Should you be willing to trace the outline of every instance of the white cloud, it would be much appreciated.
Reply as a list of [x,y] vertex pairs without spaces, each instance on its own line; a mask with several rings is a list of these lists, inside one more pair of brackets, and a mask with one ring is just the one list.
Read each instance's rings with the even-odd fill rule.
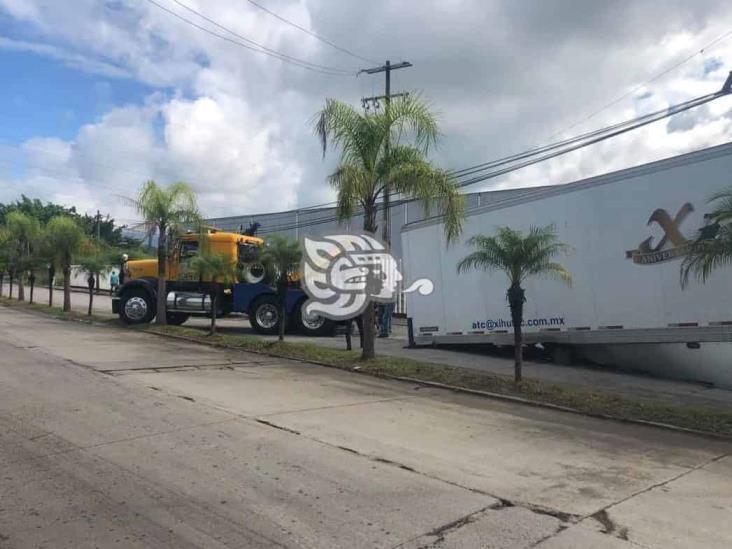
[[[20,186],[44,198],[78,204],[81,210],[101,208],[127,220],[136,216],[114,194],[132,195],[143,180],[187,180],[199,191],[203,208],[212,216],[283,209],[325,201],[333,195],[324,182],[334,156],[324,162],[308,122],[327,96],[357,102],[360,96],[381,92],[382,75],[339,78],[312,73],[216,39],[176,19],[147,2],[76,0],[73,10],[54,0],[0,0],[0,9],[17,20],[28,36],[0,38],[0,48],[28,50],[100,76],[126,76],[160,89],[142,103],[114,107],[67,142],[51,139],[18,144],[13,153],[27,169],[27,176],[4,172],[11,185],[0,191],[0,201],[16,195]],[[692,5],[682,0],[634,2],[627,0],[599,5],[567,0],[548,5],[493,1],[461,0],[438,3],[377,1],[373,3],[278,0],[267,6],[295,22],[369,57],[408,58],[415,67],[394,74],[393,89],[423,89],[441,115],[444,138],[436,157],[446,168],[460,168],[535,146],[707,43],[732,26],[732,9],[711,0],[700,0]],[[490,185],[507,186],[563,182],[731,140],[729,98],[677,118],[514,174]],[[622,120],[718,89],[732,65],[732,37],[568,132],[572,134]],[[243,36],[313,62],[356,69],[364,66],[240,0],[181,0]],[[158,0],[169,9],[216,30],[169,0]]]

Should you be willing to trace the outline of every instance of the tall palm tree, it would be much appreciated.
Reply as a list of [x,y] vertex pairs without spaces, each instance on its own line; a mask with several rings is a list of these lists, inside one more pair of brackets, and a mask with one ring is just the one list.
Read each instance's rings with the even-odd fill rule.
[[188,184],[180,182],[163,187],[150,180],[142,186],[136,199],[131,200],[132,204],[143,217],[145,226],[149,232],[157,232],[158,236],[158,280],[156,312],[156,323],[161,324],[166,324],[166,267],[168,256],[168,240],[184,227],[198,223],[199,215],[196,196],[193,190]]
[[6,215],[6,227],[9,239],[9,244],[14,250],[14,255],[15,261],[14,270],[17,274],[18,288],[18,301],[25,301],[25,273],[33,267],[32,253],[40,232],[40,224],[38,219],[18,211],[13,211]]
[[216,322],[221,286],[234,283],[237,279],[237,261],[227,254],[218,253],[212,250],[207,229],[202,229],[199,234],[199,243],[196,255],[190,259],[188,264],[193,271],[198,273],[201,284],[209,283],[212,304],[211,319],[209,334],[212,335],[216,333]]
[[48,223],[46,229],[46,239],[48,248],[52,255],[54,262],[61,267],[63,274],[63,311],[68,313],[71,309],[70,284],[71,270],[74,259],[82,249],[85,241],[85,236],[80,226],[71,218],[67,216],[55,216]]
[[467,240],[467,245],[478,249],[461,260],[457,266],[458,273],[462,273],[475,269],[490,271],[498,270],[506,274],[510,283],[507,293],[514,333],[515,361],[515,382],[520,382],[522,378],[522,352],[523,338],[522,329],[525,292],[521,285],[529,277],[554,277],[571,286],[571,275],[565,267],[554,261],[554,257],[568,252],[569,247],[558,240],[554,225],[543,227],[531,227],[527,234],[505,227],[499,227],[495,236],[476,235]]
[[280,235],[274,235],[268,239],[267,244],[260,254],[260,260],[268,271],[275,277],[279,309],[279,340],[283,342],[286,322],[286,298],[289,281],[289,277],[298,270],[302,257],[302,253],[299,242],[290,240]]
[[689,280],[692,275],[703,283],[708,279],[712,272],[718,268],[728,265],[732,265],[732,186],[711,196],[708,201],[715,204],[713,211],[707,215],[708,225],[700,230],[696,240],[692,242],[689,253],[682,262],[680,272],[682,289],[688,286]]
[[[363,230],[374,234],[377,229],[376,216],[379,202],[383,200],[385,189],[411,199],[420,199],[427,213],[436,205],[443,217],[447,242],[453,241],[460,233],[464,216],[464,204],[455,182],[447,172],[433,167],[426,157],[430,148],[436,144],[438,133],[436,117],[418,96],[412,95],[391,102],[383,111],[361,114],[354,107],[333,99],[326,100],[325,108],[315,116],[315,130],[321,141],[324,156],[329,145],[340,149],[339,165],[327,179],[337,192],[337,216],[340,221],[352,218],[360,207],[364,213]],[[368,306],[363,313],[364,332],[362,354],[363,359],[374,358],[374,310]]]

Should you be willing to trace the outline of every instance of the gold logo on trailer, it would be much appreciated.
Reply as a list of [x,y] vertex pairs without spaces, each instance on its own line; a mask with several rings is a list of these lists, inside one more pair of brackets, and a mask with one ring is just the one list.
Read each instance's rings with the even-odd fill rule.
[[626,257],[637,264],[653,264],[671,260],[684,255],[688,252],[691,243],[681,232],[679,227],[687,216],[694,211],[693,205],[687,202],[681,207],[673,219],[666,210],[658,208],[652,213],[648,221],[647,226],[657,224],[664,230],[664,235],[654,247],[652,244],[653,240],[652,236],[641,242],[637,249],[626,251]]

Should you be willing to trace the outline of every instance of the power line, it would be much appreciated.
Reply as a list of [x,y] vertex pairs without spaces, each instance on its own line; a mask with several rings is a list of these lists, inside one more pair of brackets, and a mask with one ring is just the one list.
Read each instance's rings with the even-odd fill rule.
[[587,121],[623,100],[639,91],[649,84],[654,82],[686,63],[698,55],[709,49],[725,39],[732,36],[732,30],[729,30],[715,39],[678,62],[672,65],[608,103],[599,109],[591,113],[582,119],[574,123],[562,130],[551,135],[549,139],[566,132]]
[[614,129],[608,133],[598,135],[588,140],[587,139],[572,143],[568,146],[560,147],[547,154],[542,155],[511,166],[483,174],[459,183],[460,188],[503,175],[508,173],[588,146],[655,122],[709,102],[725,95],[729,95],[729,91],[720,91],[669,108],[659,112],[656,116],[650,118],[644,117],[637,123]]
[[377,61],[361,56],[347,49],[336,44],[322,36],[319,35],[287,19],[272,11],[253,0],[247,0],[249,3],[279,20],[305,33],[330,46],[339,51],[358,59],[372,63],[379,63]]
[[185,5],[177,0],[172,0],[177,4],[212,24],[244,41],[243,43],[239,41],[218,33],[199,24],[162,5],[155,0],[146,0],[150,3],[174,17],[202,31],[215,37],[254,52],[261,53],[279,60],[311,71],[334,76],[353,76],[354,72],[343,69],[321,65],[291,56],[266,47],[239,34]]
[[[495,167],[506,164],[513,164],[501,169],[488,172],[459,182],[459,187],[465,187],[515,171],[523,168],[591,145],[696,107],[732,93],[732,72],[720,91],[693,99],[644,116],[580,135],[576,137],[491,162],[478,165],[478,172],[487,169],[481,166]],[[276,225],[269,227],[263,227],[262,233],[278,232],[298,228],[303,228],[336,221],[338,216],[328,215],[301,223]],[[452,173],[463,173],[457,179],[474,174],[474,167],[456,171]],[[395,201],[389,205],[389,209],[410,201],[408,198]],[[526,160],[515,165],[516,160]],[[354,216],[359,215],[361,211],[357,211]]]

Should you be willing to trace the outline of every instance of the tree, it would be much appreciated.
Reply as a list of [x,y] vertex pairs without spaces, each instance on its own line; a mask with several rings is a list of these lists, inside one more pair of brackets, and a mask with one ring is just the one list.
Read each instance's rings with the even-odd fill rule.
[[280,321],[279,326],[279,340],[283,342],[284,338],[286,311],[286,299],[290,276],[298,270],[302,256],[299,242],[290,240],[280,235],[274,235],[268,239],[266,246],[260,254],[260,260],[268,271],[274,276],[276,283],[276,291],[278,299]]
[[64,295],[63,312],[71,311],[70,292],[70,284],[71,268],[74,258],[82,248],[85,238],[82,230],[72,218],[63,215],[52,218],[47,225],[46,238],[48,248],[52,255],[53,261],[61,267],[63,274],[63,291]]
[[19,211],[13,211],[5,216],[5,223],[8,241],[7,245],[10,247],[14,264],[13,271],[17,274],[18,288],[18,301],[25,301],[25,277],[27,272],[34,268],[33,261],[33,251],[40,233],[40,224],[37,219]]
[[201,285],[208,283],[212,302],[211,319],[209,334],[212,335],[216,333],[216,322],[221,286],[234,283],[237,279],[237,261],[229,255],[215,252],[211,247],[207,229],[201,229],[199,233],[199,243],[196,255],[189,260],[189,266],[193,271],[198,273]]
[[4,226],[0,226],[0,298],[3,294],[4,288],[4,280],[6,272],[10,269],[10,255],[9,242],[10,238],[6,228]]
[[498,270],[506,274],[510,284],[507,294],[511,314],[514,333],[515,359],[515,382],[520,382],[522,378],[522,352],[523,338],[522,329],[525,292],[521,285],[528,277],[554,277],[571,286],[571,275],[565,267],[554,261],[555,256],[569,252],[569,247],[558,240],[554,225],[543,227],[531,227],[527,235],[506,227],[499,227],[495,236],[476,235],[467,240],[467,245],[478,249],[461,260],[457,266],[458,273],[462,273],[475,269],[490,271]]
[[173,238],[178,231],[187,225],[197,224],[199,216],[195,193],[189,185],[181,182],[165,187],[158,186],[154,181],[150,180],[142,186],[136,200],[131,201],[139,213],[143,216],[144,224],[149,232],[158,232],[158,280],[156,313],[156,323],[161,324],[166,324],[166,267],[168,256],[168,240]]
[[716,203],[711,213],[706,216],[709,223],[699,231],[697,238],[692,242],[689,252],[682,262],[680,271],[681,285],[683,289],[688,286],[691,275],[704,284],[713,271],[721,267],[732,264],[732,186],[713,195],[709,199],[709,203]]
[[[366,232],[375,233],[377,229],[376,215],[379,201],[383,199],[385,188],[406,198],[422,200],[425,212],[431,212],[433,205],[437,205],[442,216],[448,243],[454,240],[460,233],[464,216],[463,198],[449,173],[433,167],[426,158],[428,151],[437,142],[438,130],[436,119],[428,107],[419,97],[412,95],[390,102],[384,111],[361,114],[352,106],[333,99],[327,100],[324,109],[315,116],[315,131],[321,141],[324,156],[329,144],[341,149],[339,164],[327,180],[337,190],[337,217],[341,221],[351,218],[359,207],[363,209],[364,217],[363,228]],[[364,332],[362,354],[363,359],[374,358],[374,310],[368,306],[363,313]],[[401,143],[403,137],[411,137],[411,144]]]
[[83,247],[83,254],[77,259],[78,265],[76,271],[87,274],[87,284],[89,293],[88,316],[92,314],[94,291],[96,283],[100,276],[108,273],[111,269],[109,254],[96,243],[87,241]]

